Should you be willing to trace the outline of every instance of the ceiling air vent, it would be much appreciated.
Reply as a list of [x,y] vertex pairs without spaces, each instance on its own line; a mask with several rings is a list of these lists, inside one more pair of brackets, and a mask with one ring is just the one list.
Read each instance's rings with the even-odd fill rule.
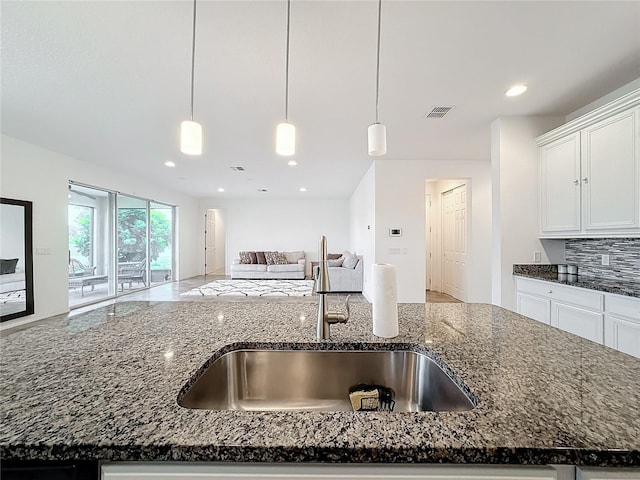
[[233,169],[231,170],[238,171],[245,171],[245,168],[241,166],[233,166],[229,168]]
[[428,118],[442,118],[454,107],[438,106],[432,109],[425,117]]

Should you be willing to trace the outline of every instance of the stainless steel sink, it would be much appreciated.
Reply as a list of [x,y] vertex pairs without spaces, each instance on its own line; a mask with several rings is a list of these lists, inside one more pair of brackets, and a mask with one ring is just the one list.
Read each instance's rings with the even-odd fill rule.
[[184,408],[219,410],[265,411],[313,410],[320,411],[348,411],[352,409],[349,399],[349,388],[359,383],[376,384],[394,389],[395,412],[440,411],[458,411],[474,409],[475,401],[427,355],[412,351],[367,351],[285,350],[236,350],[225,354],[215,360],[196,380],[190,388],[183,388],[178,398],[178,404]]

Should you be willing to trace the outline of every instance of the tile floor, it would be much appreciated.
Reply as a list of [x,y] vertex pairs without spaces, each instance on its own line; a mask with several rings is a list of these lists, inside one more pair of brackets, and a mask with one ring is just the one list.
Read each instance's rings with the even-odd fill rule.
[[[203,297],[179,296],[184,292],[215,280],[229,278],[224,276],[209,276],[198,276],[180,281],[172,282],[146,289],[137,290],[118,297],[81,306],[73,309],[71,315],[85,312],[100,307],[126,301],[182,301],[235,302],[309,302],[313,303],[317,302],[317,296],[303,297]],[[351,296],[350,303],[369,303],[362,293],[336,293],[329,295],[331,303],[345,303],[347,295]],[[426,290],[426,303],[460,303],[460,301],[446,294]],[[83,300],[91,303],[92,292],[87,291]]]

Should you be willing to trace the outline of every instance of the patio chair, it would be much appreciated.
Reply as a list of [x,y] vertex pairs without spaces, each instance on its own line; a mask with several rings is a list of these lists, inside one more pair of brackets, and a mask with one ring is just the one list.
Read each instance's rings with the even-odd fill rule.
[[118,266],[118,278],[117,282],[120,286],[120,290],[124,291],[124,284],[129,283],[129,289],[131,289],[134,282],[137,284],[142,283],[146,287],[146,260],[139,262],[134,262],[120,263]]

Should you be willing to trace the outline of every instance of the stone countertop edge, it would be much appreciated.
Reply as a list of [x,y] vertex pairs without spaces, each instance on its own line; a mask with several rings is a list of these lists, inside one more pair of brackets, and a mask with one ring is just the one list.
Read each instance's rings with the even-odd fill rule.
[[575,287],[598,291],[625,296],[640,298],[640,278],[636,282],[628,280],[600,277],[585,276],[579,274],[571,279],[571,276],[565,274],[564,278],[560,278],[557,269],[557,265],[519,264],[513,264],[513,275],[516,276],[535,279]]
[[[60,460],[246,462],[409,463],[571,465],[640,467],[640,360],[494,306],[482,304],[399,304],[400,336],[385,340],[371,335],[371,304],[353,304],[350,322],[332,327],[332,341],[315,342],[315,303],[195,302],[124,302],[74,316],[61,315],[31,327],[3,335],[0,364],[0,457],[4,460]],[[470,411],[402,413],[374,412],[256,412],[189,410],[176,405],[179,392],[218,351],[231,345],[235,348],[256,346],[298,348],[320,345],[322,349],[365,348],[416,349],[447,365],[451,377],[467,386],[478,405]]]

